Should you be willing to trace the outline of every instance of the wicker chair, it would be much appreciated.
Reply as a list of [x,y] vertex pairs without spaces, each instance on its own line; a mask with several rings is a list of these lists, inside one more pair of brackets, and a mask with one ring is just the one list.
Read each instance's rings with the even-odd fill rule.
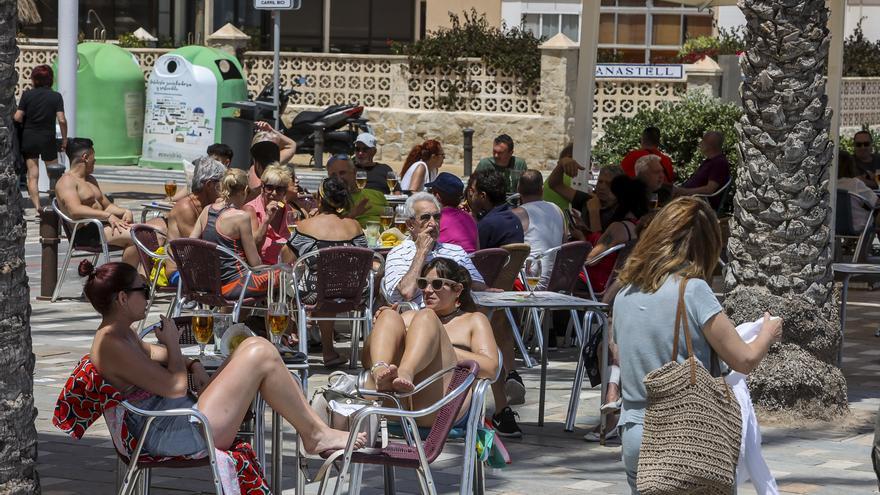
[[[111,254],[121,252],[124,248],[108,245],[104,235],[104,225],[99,219],[87,219],[75,220],[64,213],[58,205],[57,198],[52,198],[52,208],[60,218],[62,227],[68,240],[68,246],[51,300],[55,302],[59,296],[61,288],[65,279],[70,262],[72,258],[83,257],[91,258],[93,264],[97,265],[99,257],[103,257],[102,264],[111,261]],[[97,229],[99,238],[99,246],[85,245],[78,241],[77,234],[90,227]]]
[[494,287],[495,281],[509,261],[511,256],[504,248],[488,248],[473,252],[470,257],[477,270],[480,272],[486,285],[490,287]]
[[[350,493],[358,493],[360,486],[362,464],[368,464],[416,469],[419,482],[424,494],[436,495],[437,491],[430,469],[430,464],[435,461],[444,448],[449,434],[463,406],[471,386],[475,383],[479,367],[476,362],[468,360],[459,363],[455,366],[437,373],[418,384],[414,391],[404,395],[408,397],[452,371],[453,375],[444,397],[429,407],[415,411],[410,411],[399,408],[375,407],[365,407],[354,415],[351,431],[355,432],[359,431],[362,423],[368,416],[379,415],[390,417],[399,417],[412,432],[418,432],[418,427],[414,419],[437,412],[437,416],[423,444],[419,434],[409,435],[413,442],[389,442],[387,446],[374,453],[354,452],[355,435],[351,435],[343,455],[343,461],[334,490],[334,495],[339,495],[350,468],[353,464]],[[325,476],[319,489],[321,495],[325,494],[328,484]],[[469,486],[461,486],[462,493],[468,493]]]
[[[159,254],[157,251],[161,245],[159,237],[167,239],[165,232],[155,227],[144,224],[136,224],[131,227],[130,233],[134,244],[138,250],[141,265],[149,278],[156,266],[156,275],[149,280],[150,292],[150,298],[145,312],[148,316],[152,305],[157,297],[165,297],[170,304],[165,316],[171,316],[174,312],[179,294],[180,283],[177,287],[157,287],[159,273],[171,259],[169,254]],[[139,323],[138,331],[143,330],[146,318]]]
[[515,243],[502,246],[509,254],[509,258],[507,263],[497,277],[492,287],[504,290],[512,290],[515,281],[519,276],[526,259],[529,255],[531,249],[529,245],[524,243]]

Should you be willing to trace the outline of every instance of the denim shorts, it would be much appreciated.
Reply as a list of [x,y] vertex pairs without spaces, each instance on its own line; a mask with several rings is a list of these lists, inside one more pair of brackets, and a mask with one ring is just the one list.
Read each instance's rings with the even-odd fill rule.
[[[170,417],[158,417],[153,420],[142,450],[151,456],[165,456],[170,457],[192,455],[206,450],[207,446],[201,431],[201,426],[196,422],[191,422],[189,416],[174,416]],[[159,396],[153,396],[133,404],[136,407],[147,410],[163,410],[181,408],[191,408],[195,407],[195,402],[188,396],[172,399]],[[147,417],[127,412],[125,416],[125,422],[132,435],[139,439],[146,425]]]

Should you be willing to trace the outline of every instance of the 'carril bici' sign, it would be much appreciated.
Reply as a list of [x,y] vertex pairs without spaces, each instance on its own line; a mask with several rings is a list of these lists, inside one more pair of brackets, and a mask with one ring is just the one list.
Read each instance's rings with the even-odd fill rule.
[[684,79],[684,73],[683,66],[679,64],[618,64],[597,64],[595,67],[595,77],[598,79],[659,79],[680,80]]

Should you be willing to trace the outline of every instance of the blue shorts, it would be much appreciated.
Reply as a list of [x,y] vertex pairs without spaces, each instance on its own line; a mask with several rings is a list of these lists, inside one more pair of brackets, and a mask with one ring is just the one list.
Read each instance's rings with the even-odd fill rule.
[[[170,417],[158,417],[153,420],[143,448],[144,453],[154,456],[165,456],[169,457],[193,455],[206,450],[207,446],[201,431],[201,426],[196,422],[191,422],[189,416],[174,416]],[[163,410],[181,408],[191,408],[195,407],[195,402],[189,396],[173,399],[158,396],[154,396],[132,404],[136,407],[147,410]],[[147,417],[126,412],[124,420],[131,434],[139,439],[146,425]]]

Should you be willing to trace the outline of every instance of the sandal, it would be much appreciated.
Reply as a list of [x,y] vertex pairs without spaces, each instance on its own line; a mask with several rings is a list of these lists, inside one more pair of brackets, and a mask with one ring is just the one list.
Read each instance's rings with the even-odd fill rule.
[[324,360],[324,367],[329,368],[336,368],[341,366],[348,362],[348,358],[344,356],[337,354],[336,357],[329,360]]

